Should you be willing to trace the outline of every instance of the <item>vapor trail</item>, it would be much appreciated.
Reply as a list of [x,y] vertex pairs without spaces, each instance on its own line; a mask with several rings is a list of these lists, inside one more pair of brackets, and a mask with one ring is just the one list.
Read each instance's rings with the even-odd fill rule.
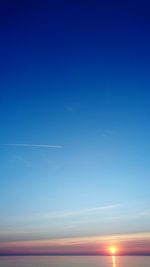
[[30,147],[45,148],[58,148],[59,149],[64,147],[61,145],[56,145],[42,144],[0,144],[0,146],[7,146],[22,147],[29,147],[30,149]]

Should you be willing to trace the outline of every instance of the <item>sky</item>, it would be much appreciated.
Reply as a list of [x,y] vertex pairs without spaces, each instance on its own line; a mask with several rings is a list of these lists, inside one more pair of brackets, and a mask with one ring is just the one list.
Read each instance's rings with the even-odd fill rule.
[[0,254],[64,254],[107,254],[109,245],[117,245],[121,254],[150,254],[150,197],[149,193],[150,183],[150,144],[149,140],[150,132],[150,78],[149,74],[150,68],[149,1],[132,0],[128,1],[69,1],[65,0],[45,1],[8,1],[0,1],[0,137]]

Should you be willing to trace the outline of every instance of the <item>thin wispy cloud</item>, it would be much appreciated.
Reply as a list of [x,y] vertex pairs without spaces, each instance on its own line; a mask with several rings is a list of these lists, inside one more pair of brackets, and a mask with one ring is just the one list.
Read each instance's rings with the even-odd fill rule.
[[[69,211],[64,211],[48,213],[41,215],[41,218],[39,215],[39,218],[44,219],[48,218],[51,219],[63,218],[76,217],[84,215],[89,215],[93,213],[97,213],[101,211],[109,210],[118,208],[123,206],[123,204],[113,204],[115,205],[111,205],[96,207],[88,209],[77,210]],[[37,216],[33,217],[36,218],[36,217]]]
[[119,136],[119,132],[116,130],[107,130],[102,133],[102,137],[107,138],[114,138],[112,137],[117,138]]
[[63,211],[49,212],[41,214],[34,214],[34,217],[33,215],[18,217],[9,217],[9,221],[14,222],[26,221],[30,222],[37,221],[50,220],[48,219],[56,220],[60,218],[68,219],[69,218],[89,215],[92,214],[97,214],[103,211],[111,210],[119,208],[123,206],[123,204],[112,204],[114,205],[110,205],[104,206],[96,207],[88,209],[75,210],[71,211]]
[[98,212],[101,211],[110,209],[114,209],[122,206],[122,204],[113,204],[115,205],[111,205],[96,207],[88,209],[84,209],[76,211],[64,212],[58,213],[53,214],[58,217],[67,217],[81,215]]
[[4,146],[17,147],[24,147],[33,148],[31,147],[40,148],[56,148],[60,149],[63,148],[63,145],[58,145],[44,144],[16,144],[11,143],[7,144],[0,144],[0,146]]
[[11,244],[13,247],[14,245],[18,247],[25,247],[31,249],[34,245],[37,247],[39,246],[42,247],[54,248],[54,245],[61,246],[62,249],[63,245],[65,247],[75,245],[81,245],[80,249],[84,245],[92,244],[100,246],[101,243],[104,248],[104,245],[113,241],[121,243],[126,241],[131,242],[135,241],[136,243],[135,244],[137,245],[141,243],[141,242],[148,241],[150,240],[150,232],[138,232],[136,233],[131,233],[121,234],[111,235],[91,236],[87,236],[83,237],[81,236],[77,237],[59,238],[46,239],[40,240],[42,239],[32,240],[33,239],[26,240],[14,241],[16,242],[11,241],[3,242],[1,239],[0,246],[1,249],[8,245],[10,248]]
[[[0,239],[5,240],[15,240],[15,238],[20,239],[27,239],[35,238],[44,238],[48,235],[49,237],[54,238],[60,236],[60,237],[67,236],[71,236],[76,233],[76,228],[74,232],[70,233],[68,229],[76,227],[76,224],[82,225],[86,225],[90,223],[90,224],[95,222],[93,215],[98,216],[103,215],[105,219],[105,215],[109,211],[120,208],[124,204],[115,204],[111,205],[96,207],[88,209],[84,209],[73,211],[65,211],[49,212],[41,214],[35,214],[23,216],[18,216],[6,218],[5,219],[1,218],[1,227],[2,231],[0,231]],[[27,225],[24,228],[24,222]],[[11,229],[9,226],[11,222]],[[79,232],[78,234],[80,234],[80,230]],[[9,224],[6,223],[9,222]],[[85,219],[86,216],[86,221]]]
[[25,165],[28,166],[30,165],[30,162],[23,157],[19,155],[15,155],[17,154],[13,155],[11,159],[9,161],[13,163],[17,162],[18,163],[19,161],[19,165],[20,163]]

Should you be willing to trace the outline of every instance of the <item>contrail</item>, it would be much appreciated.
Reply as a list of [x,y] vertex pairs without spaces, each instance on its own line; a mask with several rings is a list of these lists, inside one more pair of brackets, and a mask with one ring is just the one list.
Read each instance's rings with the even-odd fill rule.
[[61,145],[56,145],[42,144],[0,144],[0,146],[7,146],[22,147],[27,147],[31,148],[29,147],[44,148],[58,148],[59,149],[64,147]]

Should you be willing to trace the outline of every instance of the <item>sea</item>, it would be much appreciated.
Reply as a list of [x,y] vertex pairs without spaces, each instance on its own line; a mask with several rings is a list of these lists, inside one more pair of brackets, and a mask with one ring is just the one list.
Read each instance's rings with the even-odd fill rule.
[[0,259],[0,267],[150,267],[150,256],[1,256]]

